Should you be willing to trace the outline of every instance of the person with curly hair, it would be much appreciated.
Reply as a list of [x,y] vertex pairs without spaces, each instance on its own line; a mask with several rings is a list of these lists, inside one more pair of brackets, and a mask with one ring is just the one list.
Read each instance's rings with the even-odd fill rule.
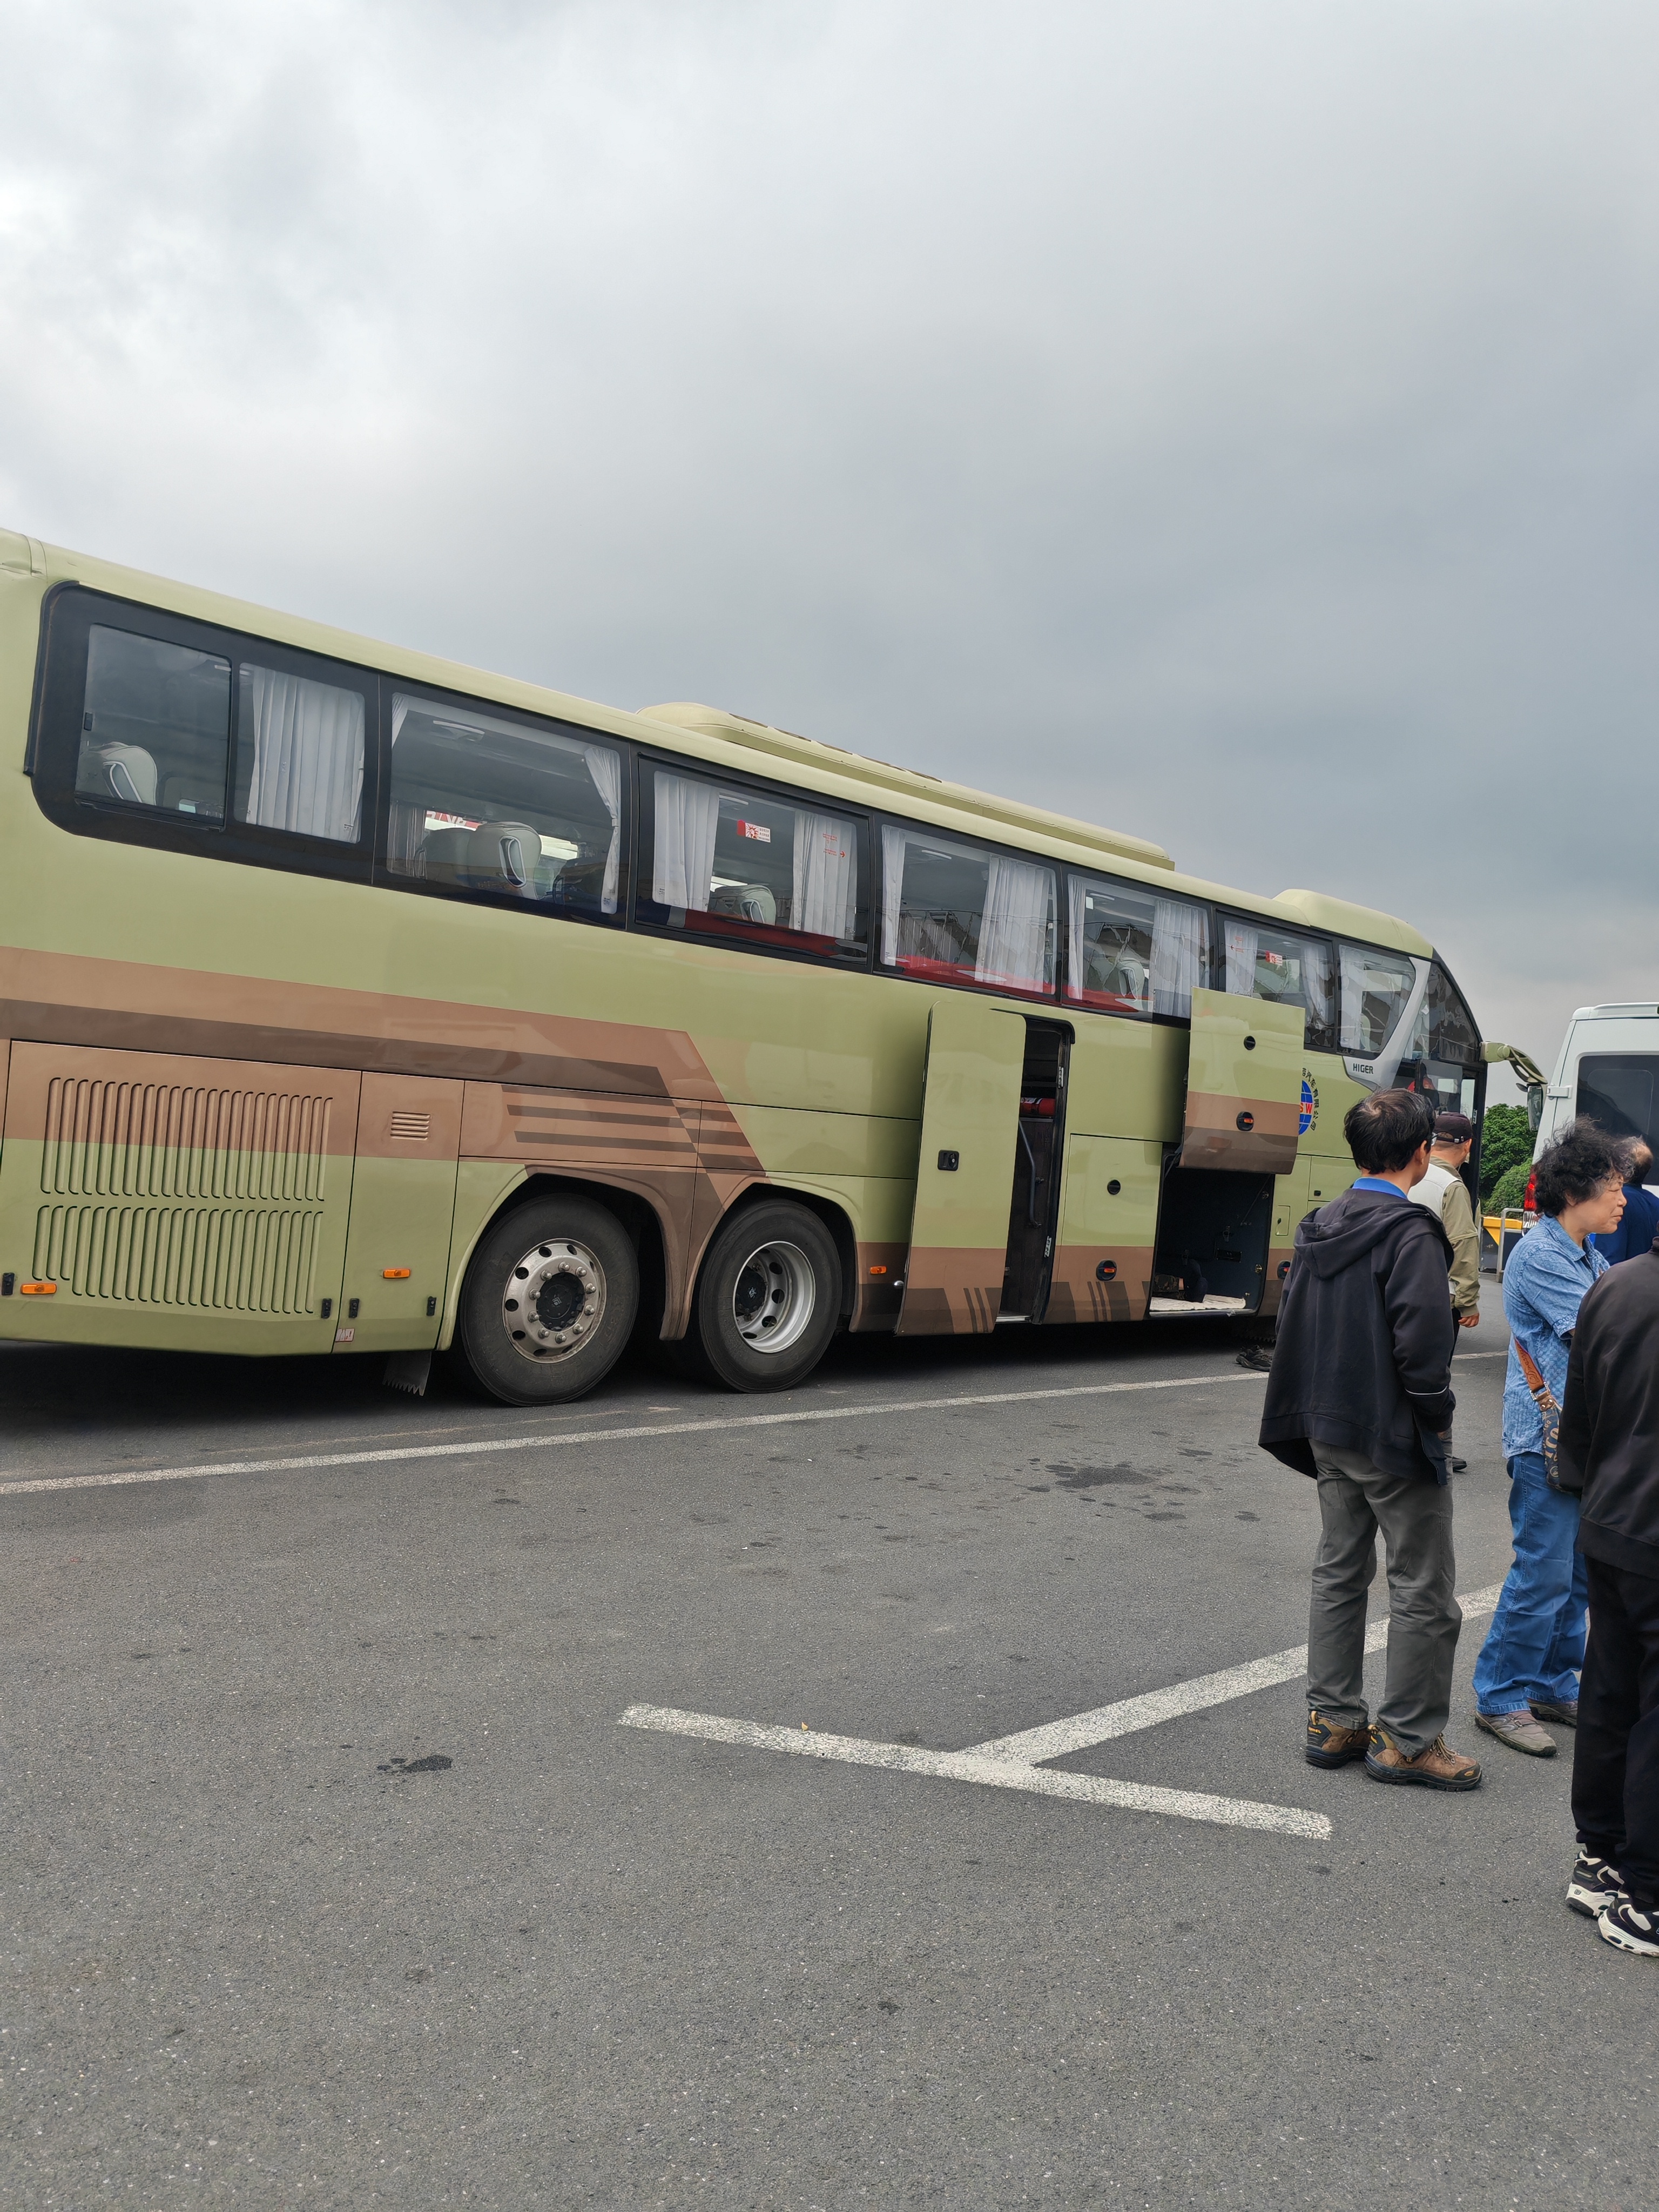
[[1524,1347],[1559,1407],[1565,1389],[1570,1349],[1582,1299],[1610,1264],[1590,1239],[1617,1228],[1624,1209],[1623,1158],[1618,1144],[1582,1116],[1561,1132],[1537,1159],[1534,1185],[1538,1218],[1506,1265],[1503,1284],[1504,1310],[1511,1333],[1504,1390],[1503,1443],[1510,1475],[1514,1559],[1474,1671],[1477,1726],[1510,1747],[1534,1757],[1553,1757],[1559,1746],[1542,1722],[1577,1727],[1580,1668],[1583,1662],[1587,1601],[1584,1561],[1577,1549],[1580,1507],[1576,1495],[1551,1486],[1543,1454],[1543,1421],[1519,1354]]

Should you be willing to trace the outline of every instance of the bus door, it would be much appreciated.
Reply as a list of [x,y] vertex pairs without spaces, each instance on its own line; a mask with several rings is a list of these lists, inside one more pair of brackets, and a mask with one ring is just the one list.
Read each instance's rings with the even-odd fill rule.
[[19,1042],[12,1044],[0,1173],[0,1335],[258,1354],[328,1350],[337,1330],[361,1078],[356,1072]]
[[903,1299],[896,1329],[902,1334],[989,1333],[1003,1304],[1028,1027],[1024,1017],[963,993],[937,999],[930,1011],[919,1163]]
[[1265,1290],[1274,1212],[1274,1178],[1291,1173],[1297,1160],[1305,1018],[1304,1008],[1198,988],[1193,995],[1182,1138],[1164,1160],[1149,1315],[1256,1311]]
[[341,1352],[428,1350],[436,1346],[442,1321],[457,1181],[464,1085],[461,1080],[369,1073],[363,1074],[343,1280],[343,1306],[334,1342]]

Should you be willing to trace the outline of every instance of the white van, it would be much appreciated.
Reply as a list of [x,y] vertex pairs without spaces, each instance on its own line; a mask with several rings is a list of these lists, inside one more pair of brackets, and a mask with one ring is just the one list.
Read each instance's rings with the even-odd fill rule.
[[1644,1138],[1659,1157],[1659,1005],[1649,1002],[1581,1007],[1572,1014],[1551,1079],[1544,1089],[1536,1122],[1536,1152],[1578,1114],[1590,1116],[1609,1136]]

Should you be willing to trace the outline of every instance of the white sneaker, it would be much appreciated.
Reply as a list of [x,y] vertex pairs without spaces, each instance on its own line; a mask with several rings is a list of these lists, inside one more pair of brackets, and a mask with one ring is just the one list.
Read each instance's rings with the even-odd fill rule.
[[1659,1958],[1659,1914],[1634,1905],[1627,1896],[1607,1906],[1598,1917],[1598,1929],[1603,1940],[1623,1951],[1639,1955]]
[[1609,1860],[1582,1852],[1577,1860],[1565,1893],[1568,1907],[1587,1917],[1598,1918],[1601,1911],[1628,1895],[1622,1875]]

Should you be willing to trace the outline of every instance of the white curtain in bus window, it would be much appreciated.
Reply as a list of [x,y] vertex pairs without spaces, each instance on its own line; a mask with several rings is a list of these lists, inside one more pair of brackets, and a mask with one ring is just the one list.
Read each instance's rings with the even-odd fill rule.
[[1332,948],[1325,940],[1310,939],[1227,917],[1224,925],[1227,993],[1288,1006],[1300,1005],[1306,1012],[1306,1041],[1312,1048],[1328,1049],[1334,1036],[1334,996]]
[[387,860],[392,871],[456,891],[519,901],[567,915],[606,915],[617,913],[622,836],[622,757],[613,745],[414,695],[393,695],[392,786]]
[[90,630],[76,789],[84,797],[201,817],[217,824],[223,819],[229,741],[230,664],[227,658],[96,624]]
[[848,821],[815,811],[795,809],[792,871],[791,925],[797,930],[848,944],[857,936],[857,849],[854,826]]
[[654,771],[653,851],[651,898],[655,910],[645,918],[702,933],[827,956],[862,946],[858,907],[859,833],[853,821],[794,803],[763,787],[731,788],[659,769]]
[[620,754],[612,747],[585,743],[580,748],[597,793],[610,818],[611,833],[605,856],[601,890],[601,911],[609,915],[617,910],[620,869],[622,762]]
[[925,833],[884,825],[883,962],[908,973],[945,980],[994,983],[1006,988],[1047,992],[1053,990],[1054,871],[955,845]]
[[1334,949],[1325,940],[1304,940],[1302,945],[1302,979],[1304,1000],[1308,1011],[1308,1042],[1328,1049],[1336,1028]]
[[1184,1018],[1190,1017],[1192,990],[1204,986],[1209,966],[1208,915],[1205,908],[1180,901],[1160,898],[1155,901],[1152,969],[1153,1012]]
[[364,766],[365,716],[362,694],[286,672],[245,664],[240,667],[240,752],[252,737],[252,779],[237,815],[249,823],[337,842],[354,842],[358,838]]
[[975,980],[1013,990],[1052,992],[1055,878],[1052,869],[995,854],[990,857],[985,912],[975,960]]
[[1230,917],[1225,923],[1225,991],[1230,994],[1255,996],[1259,933],[1255,927]]
[[714,787],[658,769],[654,774],[654,805],[653,844],[653,899],[659,904],[687,911],[707,912],[709,907],[721,798]]
[[1415,982],[1415,969],[1408,958],[1345,944],[1339,946],[1340,983],[1340,1050],[1370,1059],[1382,1053],[1409,999]]

